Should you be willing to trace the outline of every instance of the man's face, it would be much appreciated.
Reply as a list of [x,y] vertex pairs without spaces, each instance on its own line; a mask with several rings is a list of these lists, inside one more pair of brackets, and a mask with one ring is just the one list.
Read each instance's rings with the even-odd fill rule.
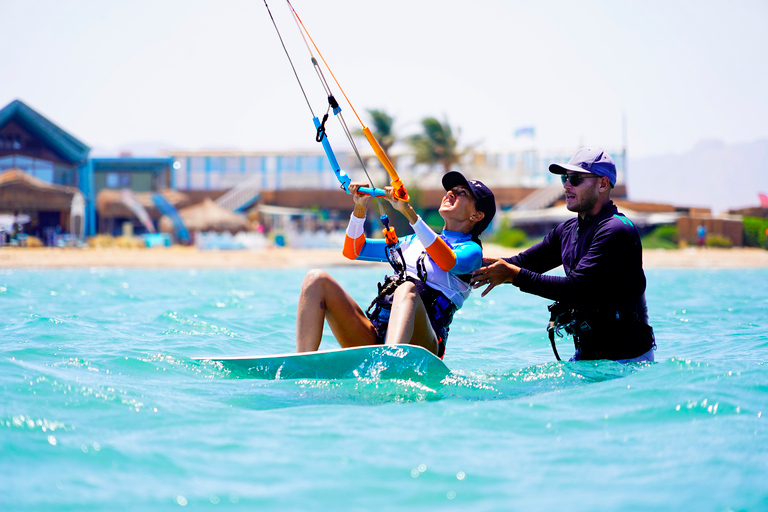
[[[565,194],[566,206],[569,211],[580,213],[591,211],[595,206],[599,198],[599,190],[602,177],[592,174],[574,172],[563,175]],[[572,184],[573,180],[577,185]]]

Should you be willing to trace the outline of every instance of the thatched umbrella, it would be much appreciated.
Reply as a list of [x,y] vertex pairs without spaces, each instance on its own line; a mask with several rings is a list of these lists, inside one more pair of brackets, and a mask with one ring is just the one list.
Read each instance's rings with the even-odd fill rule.
[[[187,228],[191,232],[197,231],[204,232],[212,231],[221,232],[227,231],[233,234],[242,231],[247,231],[251,229],[250,224],[247,219],[232,212],[218,205],[210,199],[206,199],[202,202],[197,204],[183,209],[179,211],[179,215]],[[172,233],[174,229],[173,223],[169,217],[163,216],[160,221],[159,226],[161,232]]]
[[[96,208],[101,218],[132,218],[136,216],[128,207],[122,199],[120,189],[105,189],[99,191],[96,202]],[[153,195],[158,192],[141,192],[132,194],[136,199],[146,210],[149,215],[152,219],[159,219],[162,215],[152,199]],[[169,203],[178,209],[189,205],[190,200],[186,194],[172,189],[162,189],[159,193],[167,199]]]
[[75,187],[56,185],[45,182],[18,169],[11,169],[0,174],[0,205],[4,211],[61,211],[70,212],[73,197],[81,191]]

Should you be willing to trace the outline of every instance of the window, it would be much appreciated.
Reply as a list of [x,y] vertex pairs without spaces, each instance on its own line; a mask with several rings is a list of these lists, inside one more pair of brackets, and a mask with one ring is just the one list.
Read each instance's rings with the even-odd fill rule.
[[0,136],[0,148],[15,149],[22,149],[22,141],[21,136],[14,134],[9,134]]
[[4,170],[13,168],[15,167],[14,163],[14,159],[13,156],[6,156],[8,157],[4,157],[0,158],[0,171],[4,171]]
[[130,188],[131,184],[131,177],[130,173],[108,172],[106,178],[106,184],[108,188]]

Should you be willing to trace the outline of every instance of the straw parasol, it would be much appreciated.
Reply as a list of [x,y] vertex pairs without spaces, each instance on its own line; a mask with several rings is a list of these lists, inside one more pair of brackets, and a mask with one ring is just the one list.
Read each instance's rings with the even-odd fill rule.
[[[106,188],[99,191],[96,202],[96,208],[101,218],[132,218],[136,216],[121,199],[121,189],[108,189]],[[145,208],[151,219],[158,219],[162,216],[151,197],[158,192],[139,192],[133,194],[139,203]],[[190,200],[187,195],[176,190],[168,189],[164,189],[159,192],[172,205],[177,209],[182,208],[190,204]]]
[[76,187],[57,185],[45,182],[19,169],[11,169],[0,174],[0,204],[4,211],[70,211],[73,197],[80,192]]
[[[202,202],[179,211],[179,215],[189,231],[197,231],[204,232],[211,231],[222,232],[226,231],[233,233],[250,230],[251,226],[247,219],[232,212],[218,205],[208,198]],[[169,217],[163,216],[160,220],[159,226],[161,232],[170,233],[174,231],[173,223]]]

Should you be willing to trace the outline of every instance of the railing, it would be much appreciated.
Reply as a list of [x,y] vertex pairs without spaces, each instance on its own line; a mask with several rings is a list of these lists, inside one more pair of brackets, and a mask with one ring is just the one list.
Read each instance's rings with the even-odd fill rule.
[[515,205],[513,209],[519,211],[537,210],[550,207],[561,197],[563,196],[564,191],[563,186],[559,184],[552,184],[538,189],[527,196]]
[[261,182],[263,178],[261,175],[255,175],[238,184],[220,197],[215,202],[220,206],[231,211],[237,211],[251,203],[261,194]]

